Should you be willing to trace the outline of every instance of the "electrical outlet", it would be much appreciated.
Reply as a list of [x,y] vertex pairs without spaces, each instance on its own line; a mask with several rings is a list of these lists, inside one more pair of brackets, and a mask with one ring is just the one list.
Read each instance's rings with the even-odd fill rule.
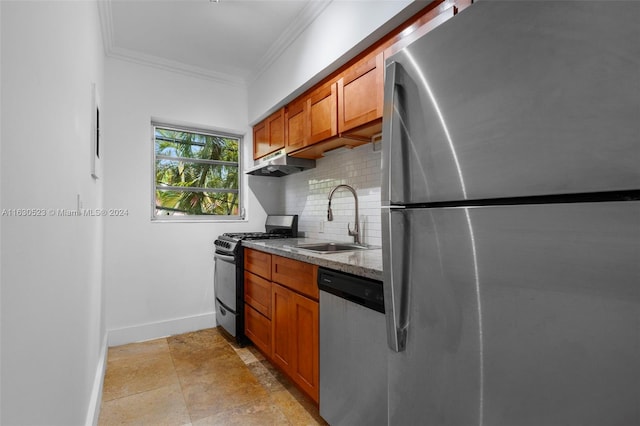
[[324,233],[324,220],[320,220],[319,225],[319,231],[317,232],[321,233]]

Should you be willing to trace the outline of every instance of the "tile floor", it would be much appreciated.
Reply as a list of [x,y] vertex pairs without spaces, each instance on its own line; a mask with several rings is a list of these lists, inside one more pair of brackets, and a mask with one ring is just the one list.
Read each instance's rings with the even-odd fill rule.
[[99,425],[174,425],[178,426],[227,425],[326,425],[313,402],[308,399],[285,377],[272,367],[252,345],[241,349],[217,329],[213,328],[151,341],[109,348]]

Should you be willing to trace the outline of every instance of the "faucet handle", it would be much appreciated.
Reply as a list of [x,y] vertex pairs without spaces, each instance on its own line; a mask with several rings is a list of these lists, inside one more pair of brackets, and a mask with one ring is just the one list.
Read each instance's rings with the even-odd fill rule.
[[351,236],[355,237],[354,239],[356,244],[360,244],[359,232],[359,228],[357,222],[355,228],[352,230],[350,226],[350,223],[347,224],[348,231],[348,235]]

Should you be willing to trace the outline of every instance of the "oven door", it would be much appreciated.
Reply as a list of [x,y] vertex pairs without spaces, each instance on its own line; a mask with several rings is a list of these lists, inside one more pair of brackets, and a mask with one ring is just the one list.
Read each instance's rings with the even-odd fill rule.
[[214,253],[215,266],[214,277],[214,285],[216,300],[216,321],[218,325],[222,325],[231,335],[236,336],[237,308],[236,304],[237,290],[236,273],[235,256],[218,253]]

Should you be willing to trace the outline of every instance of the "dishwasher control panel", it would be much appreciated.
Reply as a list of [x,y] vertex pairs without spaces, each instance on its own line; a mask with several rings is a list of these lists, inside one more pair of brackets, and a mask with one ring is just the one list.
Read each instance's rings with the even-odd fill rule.
[[369,308],[384,314],[384,299],[382,282],[361,277],[321,267],[318,271],[318,286],[320,290],[325,291],[352,302]]

